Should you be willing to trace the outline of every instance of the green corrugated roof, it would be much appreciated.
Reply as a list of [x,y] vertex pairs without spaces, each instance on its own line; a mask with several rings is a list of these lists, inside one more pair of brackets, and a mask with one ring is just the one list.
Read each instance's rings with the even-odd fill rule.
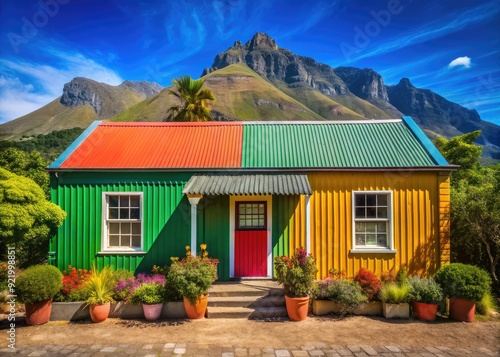
[[407,125],[401,120],[386,121],[335,123],[289,123],[284,124],[276,123],[246,124],[243,130],[242,167],[247,168],[356,168],[414,167],[437,166],[424,146]]

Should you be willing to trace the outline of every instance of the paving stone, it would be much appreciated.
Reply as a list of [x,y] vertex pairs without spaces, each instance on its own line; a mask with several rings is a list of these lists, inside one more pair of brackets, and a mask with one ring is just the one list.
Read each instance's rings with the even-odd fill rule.
[[1,348],[0,351],[1,354],[6,353],[16,353],[16,350],[15,349],[7,348]]
[[309,345],[307,346],[301,346],[300,349],[306,351],[315,349],[315,346]]
[[222,352],[222,357],[234,357],[234,353],[232,352],[224,352],[223,354]]
[[163,349],[174,349],[175,347],[175,343],[166,343],[163,345]]
[[374,356],[378,355],[378,353],[373,347],[364,345],[360,345],[361,348],[366,354],[370,356]]
[[339,356],[341,355],[336,352],[325,352],[326,357],[341,357]]
[[245,348],[235,348],[234,353],[236,354],[234,355],[239,357],[243,356],[247,356],[248,354],[248,350]]
[[142,346],[142,349],[149,350],[153,348],[153,344],[146,344]]
[[175,346],[177,347],[173,350],[173,354],[185,354],[186,352],[186,348],[182,347],[179,347]]
[[437,356],[433,353],[429,352],[419,352],[419,354],[423,357],[435,357]]
[[268,353],[264,353],[260,356],[263,357],[275,357],[274,353],[272,354]]
[[263,354],[270,354],[274,355],[274,349],[272,348],[263,348],[262,351]]
[[365,357],[369,356],[363,351],[359,351],[361,352],[354,352],[354,356],[359,357]]
[[373,346],[373,347],[379,354],[381,353],[385,353],[390,352],[386,347],[380,346]]
[[[291,352],[294,357],[308,357],[309,355],[308,351],[306,350],[292,350]],[[308,346],[303,346],[300,348],[306,347]]]
[[33,356],[44,356],[48,354],[48,352],[44,350],[36,350],[38,351],[34,351],[27,355],[31,357],[31,356],[35,357]]
[[353,356],[353,354],[349,349],[345,348],[340,348],[342,349],[338,349],[337,352],[338,353],[342,356]]
[[392,352],[401,352],[400,348],[399,348],[395,346],[385,346],[386,349]]
[[116,351],[118,349],[115,347],[105,347],[101,349],[100,352],[111,353]]
[[290,352],[288,350],[284,349],[279,349],[281,350],[275,350],[275,356],[278,357],[290,357]]
[[359,352],[361,351],[361,347],[357,345],[348,345],[347,347],[350,351],[354,353],[355,352]]
[[94,350],[99,350],[104,347],[103,345],[99,344],[94,344],[96,345],[92,345],[90,348]]
[[324,350],[318,349],[314,349],[316,350],[312,350],[308,351],[310,356],[323,356],[326,354],[322,351]]
[[259,356],[261,355],[261,351],[260,348],[251,348],[248,350],[248,354],[251,356]]
[[330,345],[331,349],[336,350],[342,349],[344,348],[343,346],[335,345]]
[[379,352],[379,356],[386,357],[394,357],[394,354],[391,352]]
[[452,351],[451,350],[451,349],[447,347],[437,346],[435,347],[441,351],[446,352]]
[[320,344],[316,344],[315,347],[318,349],[323,349],[328,348],[328,345],[325,343],[318,343]]

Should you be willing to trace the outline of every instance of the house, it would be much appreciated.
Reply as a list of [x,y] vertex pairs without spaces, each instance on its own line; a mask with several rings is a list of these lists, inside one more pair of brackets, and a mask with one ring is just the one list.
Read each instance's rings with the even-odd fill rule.
[[348,276],[353,276],[362,266],[378,274],[406,265],[411,272],[432,273],[449,261],[450,201],[450,173],[457,168],[449,164],[409,116],[401,119],[353,121],[304,122],[121,123],[95,122],[48,168],[51,178],[51,200],[67,212],[67,218],[51,242],[50,261],[63,270],[68,264],[87,269],[94,260],[99,266],[108,265],[137,272],[150,270],[153,265],[169,264],[171,256],[184,256],[187,244],[196,252],[201,243],[207,243],[210,256],[219,258],[219,280],[241,277],[273,277],[273,257],[280,255],[289,255],[300,246],[317,257],[318,277],[326,276],[331,268],[345,271]]

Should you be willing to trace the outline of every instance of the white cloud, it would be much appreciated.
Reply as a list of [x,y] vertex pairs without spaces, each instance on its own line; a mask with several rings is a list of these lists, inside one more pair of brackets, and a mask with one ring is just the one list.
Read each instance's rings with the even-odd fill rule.
[[465,57],[459,57],[455,59],[448,64],[449,69],[450,68],[458,66],[463,66],[466,68],[470,68],[471,62],[471,58],[467,56],[463,56]]
[[123,80],[116,72],[77,52],[65,52],[51,48],[46,48],[45,52],[52,57],[52,65],[45,65],[28,61],[0,59],[0,97],[0,124],[29,113],[47,104],[61,95],[64,84],[68,82],[75,77],[84,77],[112,85],[119,85]]

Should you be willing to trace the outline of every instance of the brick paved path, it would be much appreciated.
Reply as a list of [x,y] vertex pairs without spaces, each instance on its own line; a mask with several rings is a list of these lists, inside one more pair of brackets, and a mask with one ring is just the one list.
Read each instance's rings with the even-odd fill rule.
[[166,343],[164,344],[151,344],[87,345],[55,345],[18,347],[15,351],[7,348],[0,349],[0,356],[5,356],[17,354],[28,356],[86,356],[146,356],[151,357],[155,356],[180,357],[210,357],[214,356],[227,357],[259,357],[311,357],[322,356],[329,357],[352,356],[418,357],[455,356],[500,356],[499,351],[491,351],[485,348],[477,350],[458,349],[452,349],[445,347],[418,347],[390,346],[376,346],[354,345],[342,346],[325,344],[306,346],[286,346],[280,349],[266,348],[236,348],[229,345],[210,345],[175,343]]

